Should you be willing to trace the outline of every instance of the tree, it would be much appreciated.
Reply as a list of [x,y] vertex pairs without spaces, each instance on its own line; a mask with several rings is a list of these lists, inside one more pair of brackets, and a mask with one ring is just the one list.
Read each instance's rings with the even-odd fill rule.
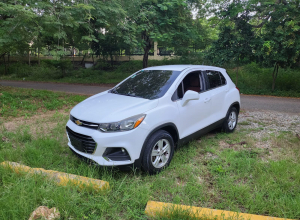
[[300,5],[299,1],[282,1],[281,3],[272,5],[274,9],[270,14],[270,20],[265,24],[262,36],[263,43],[262,43],[260,51],[258,51],[258,55],[263,56],[262,63],[269,65],[274,65],[274,69],[272,75],[272,91],[274,91],[279,67],[285,67],[292,66],[299,62],[300,54],[300,14],[299,16]]
[[[136,41],[134,37],[133,33],[128,25],[125,21],[126,13],[119,1],[112,1],[108,2],[104,2],[95,9],[92,14],[93,18],[91,21],[92,29],[94,30],[93,34],[97,40],[91,43],[91,47],[95,54],[102,55],[104,59],[109,56],[112,64],[113,64],[113,55],[119,54],[120,50],[132,46],[136,45]],[[101,11],[101,13],[98,12]]]
[[[29,50],[29,44],[33,39],[36,34],[37,28],[35,21],[37,15],[24,1],[16,0],[8,0],[4,2],[0,2],[0,58],[3,58],[5,63],[5,55],[9,53],[14,50],[21,50],[19,51]],[[7,70],[5,65],[5,75]]]
[[252,26],[249,22],[250,18],[249,11],[246,10],[241,13],[239,9],[242,7],[237,3],[232,3],[224,10],[219,12],[222,16],[222,23],[226,25],[221,26],[218,40],[213,43],[212,47],[209,52],[208,58],[218,65],[222,65],[229,62],[234,61],[236,65],[236,86],[238,83],[238,70],[241,62],[244,63],[248,63],[253,60],[254,55],[253,50],[256,39],[252,30]]
[[141,0],[143,1],[135,0],[123,2],[123,3],[127,11],[127,16],[126,21],[134,32],[138,41],[138,45],[144,50],[143,63],[143,68],[147,67],[148,63],[148,55],[155,41],[164,42],[176,42],[176,46],[178,49],[181,45],[188,50],[187,46],[188,46],[187,42],[189,42],[194,35],[193,28],[193,21],[191,11],[193,6],[192,1],[178,0]]
[[214,14],[219,23],[228,27],[221,27],[221,32],[218,39],[213,45],[210,55],[216,62],[223,63],[230,59],[237,61],[237,67],[240,61],[251,61],[255,59],[259,62],[268,66],[274,66],[274,70],[272,74],[272,90],[274,90],[279,67],[292,66],[299,61],[299,36],[300,16],[298,12],[300,8],[300,0],[272,0],[268,1],[252,0],[247,1],[241,0],[226,0],[222,1],[218,0],[213,0],[206,4],[210,13]]

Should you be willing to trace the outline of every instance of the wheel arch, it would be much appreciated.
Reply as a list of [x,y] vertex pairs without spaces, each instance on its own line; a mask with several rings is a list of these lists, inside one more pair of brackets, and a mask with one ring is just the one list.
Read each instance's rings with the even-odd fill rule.
[[160,130],[164,130],[168,132],[172,137],[176,148],[179,138],[179,133],[177,128],[175,124],[170,122],[171,123],[165,123],[153,129],[147,136],[143,144],[140,154],[139,158],[135,161],[135,167],[141,168],[141,161],[143,157],[146,144],[150,137],[156,132]]
[[228,111],[233,107],[235,107],[237,110],[239,115],[240,109],[240,103],[239,102],[235,102],[233,103],[232,103],[228,109]]

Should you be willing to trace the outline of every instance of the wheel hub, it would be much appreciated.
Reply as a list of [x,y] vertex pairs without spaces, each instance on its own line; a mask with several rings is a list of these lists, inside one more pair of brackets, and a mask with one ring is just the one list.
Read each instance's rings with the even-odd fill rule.
[[151,156],[151,160],[152,164],[155,168],[160,168],[166,165],[169,159],[170,153],[171,152],[170,143],[167,139],[161,139],[155,144],[152,150]]
[[237,117],[236,112],[232,111],[229,116],[228,121],[228,127],[231,131],[232,130],[235,128],[237,120]]

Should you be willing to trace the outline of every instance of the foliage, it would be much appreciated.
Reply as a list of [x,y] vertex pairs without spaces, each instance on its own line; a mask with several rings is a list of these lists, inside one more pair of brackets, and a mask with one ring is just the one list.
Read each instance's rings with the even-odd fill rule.
[[[97,68],[108,70],[117,69],[115,55],[126,52],[142,49],[144,54],[142,67],[150,66],[152,61],[148,63],[148,54],[153,52],[154,41],[181,56],[177,63],[192,63],[236,67],[236,83],[237,85],[239,66],[255,62],[268,68],[273,66],[270,88],[275,92],[275,84],[281,68],[297,68],[300,64],[300,0],[271,0],[267,1],[255,0],[161,0],[113,0],[109,1],[87,0],[78,0],[40,1],[36,2],[29,0],[5,0],[0,3],[0,56],[3,60],[4,68],[0,67],[4,74],[15,74],[19,77],[33,74],[24,72],[30,68],[19,69],[20,73],[15,72],[15,65],[10,65],[7,61],[9,54],[28,55],[28,64],[32,64],[29,57],[34,54],[39,57],[42,52],[52,55],[57,61],[62,60],[67,55],[83,52],[84,56],[92,54],[100,55],[103,61],[98,63]],[[58,65],[46,65],[41,62],[44,67],[48,66],[44,79],[56,78],[56,79],[79,75],[75,72],[73,73],[69,63],[62,63]],[[101,80],[110,78],[109,82],[115,82],[121,76],[117,70],[117,77],[107,76]],[[55,69],[52,74],[48,72],[54,67]],[[75,69],[75,60],[72,65]]]
[[[240,67],[239,76],[240,79],[238,87],[243,95],[244,94],[270,95],[276,96],[295,97],[300,97],[300,86],[299,88],[300,83],[299,76],[300,78],[300,73],[299,69],[284,68],[279,72],[278,76],[277,89],[274,91],[271,90],[272,82],[272,75],[269,73],[272,72],[273,68],[265,68],[260,66],[255,63],[253,63]],[[234,82],[236,75],[235,73],[236,69],[228,69],[227,72],[231,77]]]
[[218,19],[220,20],[223,26],[220,27],[220,34],[218,40],[214,42],[208,56],[214,63],[220,65],[234,59],[238,70],[240,63],[249,63],[255,60],[269,67],[274,66],[272,77],[272,92],[275,88],[275,84],[278,73],[278,67],[288,67],[296,66],[300,61],[300,55],[299,51],[300,45],[300,17],[298,12],[300,8],[300,4],[298,0],[284,1],[286,0],[262,1],[255,0],[247,1],[236,0],[232,1],[213,1],[215,7],[210,6]]
[[94,0],[84,1],[80,0],[72,1],[65,0],[55,1],[41,1],[33,3],[31,0],[7,0],[0,4],[0,28],[1,26],[0,34],[1,38],[0,45],[0,55],[5,53],[18,51],[19,53],[23,49],[29,50],[29,47],[33,48],[46,47],[55,58],[60,59],[68,52],[64,48],[75,47],[81,50],[89,50],[91,42],[97,42],[100,35],[104,36],[100,29],[109,29],[110,26],[115,27],[117,22],[122,21],[122,15],[124,19],[124,12],[117,0],[106,2]]
[[192,40],[197,37],[196,31],[193,27],[194,22],[192,18],[190,1],[178,0],[168,1],[170,0],[146,0],[140,1],[134,0],[126,2],[125,6],[127,7],[128,14],[127,18],[128,22],[135,34],[138,41],[138,46],[142,47],[144,51],[143,68],[148,67],[148,54],[153,46],[155,41],[162,43],[166,46],[170,45],[176,45],[176,50],[183,54],[183,48],[188,51],[187,47]]
[[18,0],[8,0],[0,2],[0,57],[1,57],[12,50],[19,50],[23,51],[29,47],[29,43],[37,34],[36,24],[35,21],[38,15],[34,11],[31,7],[27,6],[25,2]]

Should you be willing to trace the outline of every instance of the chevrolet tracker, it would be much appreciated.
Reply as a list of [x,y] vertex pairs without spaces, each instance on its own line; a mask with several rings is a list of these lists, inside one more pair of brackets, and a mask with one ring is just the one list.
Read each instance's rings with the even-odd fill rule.
[[76,105],[70,112],[70,118],[66,126],[70,149],[79,156],[90,160],[102,166],[129,166],[141,168],[150,174],[158,173],[170,164],[176,147],[200,136],[216,128],[221,128],[226,132],[233,132],[237,124],[240,107],[240,93],[224,69],[212,66],[192,65],[171,65],[146,68],[133,74],[111,89],[93,96]]

